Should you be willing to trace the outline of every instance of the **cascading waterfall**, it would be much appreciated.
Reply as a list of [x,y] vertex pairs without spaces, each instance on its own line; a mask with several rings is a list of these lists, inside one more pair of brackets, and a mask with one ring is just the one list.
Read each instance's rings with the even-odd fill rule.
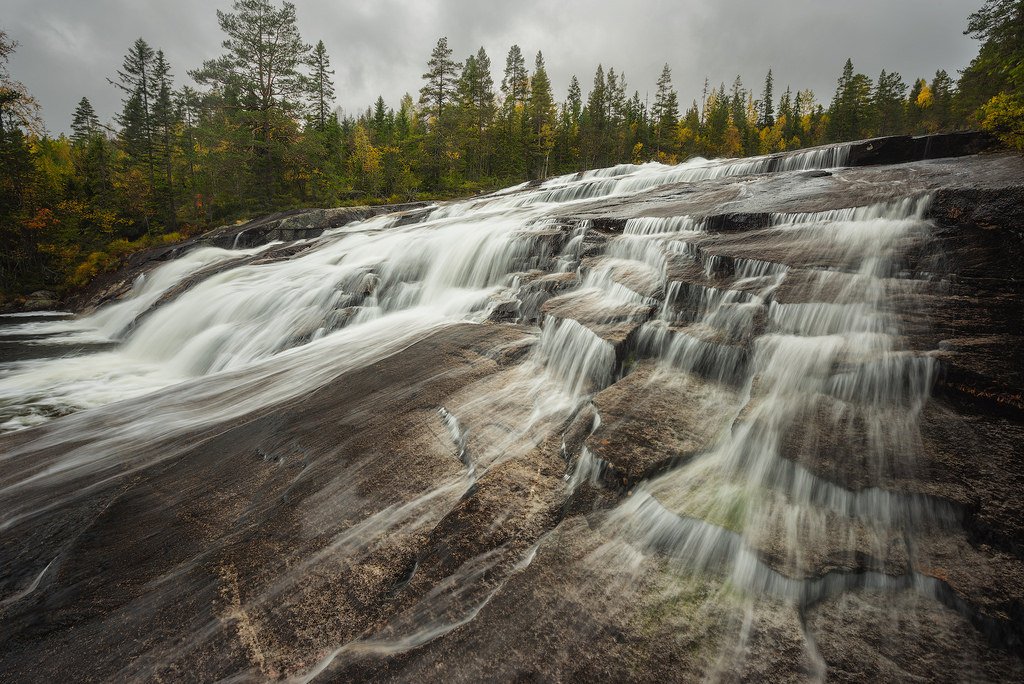
[[[855,491],[835,483],[806,461],[800,434],[806,425],[821,420],[826,431],[856,424],[863,434],[862,466],[879,482],[913,469],[917,424],[937,372],[934,360],[905,350],[890,295],[901,279],[900,245],[926,236],[928,198],[816,213],[774,214],[762,233],[804,252],[829,255],[828,263],[788,266],[781,257],[727,256],[704,221],[690,216],[630,218],[619,231],[596,232],[591,221],[567,221],[567,204],[638,193],[655,187],[751,174],[837,167],[845,163],[848,147],[835,147],[745,161],[692,160],[679,166],[629,165],[565,176],[435,208],[421,220],[403,225],[383,216],[330,231],[288,259],[259,259],[268,246],[244,250],[196,249],[145,274],[126,298],[78,319],[8,326],[0,334],[34,336],[33,345],[66,345],[87,340],[117,343],[114,348],[84,355],[7,363],[0,366],[0,431],[47,424],[39,442],[18,442],[2,459],[31,460],[36,449],[68,449],[24,478],[0,482],[1,529],[12,528],[61,504],[48,491],[59,488],[69,500],[183,451],[172,440],[311,393],[352,369],[365,368],[449,325],[521,323],[526,359],[498,376],[501,383],[466,392],[435,408],[462,468],[408,502],[374,513],[327,547],[331,553],[362,554],[385,535],[416,532],[441,519],[494,467],[525,457],[551,438],[567,449],[569,427],[594,411],[595,396],[643,361],[686,383],[708,383],[740,398],[726,427],[708,448],[638,484],[601,522],[621,553],[659,554],[684,572],[724,577],[742,597],[806,604],[855,586],[936,592],[934,583],[909,569],[904,552],[918,528],[953,524],[955,513],[926,497],[901,494],[876,484]],[[355,654],[401,652],[469,623],[501,587],[492,575],[504,567],[498,553],[475,557],[413,611],[322,656],[307,676]],[[596,456],[584,442],[602,423],[596,412],[566,460],[565,492],[599,487],[614,465]],[[798,269],[804,285],[781,301],[776,294]],[[4,599],[13,602],[37,590],[39,578]],[[848,560],[859,572],[831,571]],[[814,555],[828,548],[832,567]],[[300,581],[293,572],[274,589]],[[531,555],[505,574],[529,564]]]

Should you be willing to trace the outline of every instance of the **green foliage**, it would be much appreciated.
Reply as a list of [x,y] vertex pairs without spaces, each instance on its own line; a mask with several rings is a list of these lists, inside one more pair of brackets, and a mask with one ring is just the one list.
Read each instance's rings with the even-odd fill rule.
[[651,104],[637,90],[629,97],[625,74],[599,64],[587,94],[573,75],[564,101],[557,103],[543,56],[538,52],[530,70],[518,45],[508,51],[500,85],[496,90],[490,57],[482,46],[458,64],[445,37],[438,40],[428,60],[417,102],[408,93],[393,107],[382,97],[361,113],[340,119],[335,110],[334,70],[322,40],[310,47],[298,32],[295,5],[277,0],[233,0],[229,11],[217,11],[224,54],[189,72],[200,88],[175,87],[172,69],[161,50],[140,38],[131,45],[111,83],[122,92],[122,105],[112,128],[101,123],[87,97],[81,98],[73,114],[70,139],[44,135],[34,98],[6,70],[16,44],[0,31],[0,272],[0,285],[6,293],[71,289],[121,263],[129,252],[273,210],[445,198],[491,190],[521,181],[626,162],[676,162],[686,158],[762,154],[879,135],[927,133],[979,125],[1020,150],[1024,136],[1024,0],[989,0],[968,19],[967,33],[981,41],[980,51],[957,83],[944,71],[905,82],[900,74],[883,70],[874,83],[847,60],[827,109],[811,91],[785,87],[777,100],[775,74],[769,70],[758,100],[737,75],[730,88],[705,82],[704,93],[683,112],[668,63],[661,70]]
[[996,136],[1005,144],[1020,151],[1024,151],[1024,98],[1013,96],[1007,93],[1000,93],[980,108],[981,127]]
[[1024,0],[986,0],[983,6],[969,17],[966,33],[982,42],[978,55],[963,73],[953,103],[953,109],[961,116],[968,116],[972,122],[979,123],[1009,145],[1020,149],[1020,132],[1024,125],[1024,113],[1021,108],[1024,90]]

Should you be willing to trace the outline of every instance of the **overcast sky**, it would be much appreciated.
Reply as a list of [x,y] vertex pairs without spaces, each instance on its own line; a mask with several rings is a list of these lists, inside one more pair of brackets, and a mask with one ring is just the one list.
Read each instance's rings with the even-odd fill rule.
[[[875,78],[881,69],[899,71],[907,82],[945,68],[954,78],[976,53],[976,43],[962,34],[967,17],[982,0],[461,0],[296,0],[299,28],[306,42],[324,41],[336,71],[337,105],[349,112],[361,111],[381,94],[394,107],[404,92],[417,93],[429,54],[438,37],[445,35],[459,60],[483,45],[491,57],[495,83],[499,83],[510,44],[520,44],[531,68],[536,50],[543,50],[558,101],[563,99],[571,76],[577,74],[586,95],[598,62],[627,74],[629,92],[652,93],[663,63],[669,62],[684,107],[700,95],[705,76],[729,85],[738,73],[752,90],[759,91],[768,67],[774,69],[777,95],[787,86],[813,89],[821,102],[828,104],[844,60],[852,56],[856,69]],[[105,121],[119,108],[119,94],[105,79],[114,75],[131,43],[140,35],[168,56],[179,84],[187,78],[186,71],[221,53],[215,9],[229,9],[232,0],[4,0],[0,24],[20,45],[9,66],[13,76],[25,83],[41,102],[45,121],[52,132],[68,131],[72,110],[83,95],[89,98]]]

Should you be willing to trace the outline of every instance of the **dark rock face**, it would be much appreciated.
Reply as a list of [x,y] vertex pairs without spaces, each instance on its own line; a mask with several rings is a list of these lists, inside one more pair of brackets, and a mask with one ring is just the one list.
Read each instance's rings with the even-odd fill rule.
[[894,164],[924,160],[963,156],[977,154],[995,146],[995,141],[986,134],[974,132],[959,132],[946,134],[922,136],[896,136],[879,138],[853,144],[850,148],[848,163],[852,166],[862,166],[884,164]]
[[[228,372],[0,437],[0,671],[11,681],[285,679],[328,681],[1016,681],[1024,677],[1024,374],[1024,165],[1017,155],[970,155],[986,141],[960,134],[929,139],[889,138],[853,145],[849,167],[820,173],[797,170],[679,183],[572,204],[501,235],[510,249],[503,278],[478,276],[483,294],[470,322],[445,322],[356,363],[353,348],[297,346],[254,373]],[[139,320],[232,268],[292,263],[324,247],[314,239],[216,263],[178,280]],[[326,211],[274,215],[210,239],[240,241],[301,237],[347,218]],[[403,287],[395,273],[423,275],[421,262],[356,277],[340,328]],[[154,412],[167,418],[142,436],[131,428]],[[301,377],[309,391],[276,391],[290,377]],[[244,407],[217,421],[201,419],[226,405]],[[412,227],[424,215],[413,208],[395,221]],[[481,267],[487,254],[478,250],[466,263]]]
[[243,248],[252,247],[276,241],[306,240],[319,237],[324,231],[380,215],[396,213],[400,214],[399,221],[412,219],[420,214],[416,210],[426,207],[426,203],[415,202],[406,204],[357,207],[345,207],[330,209],[313,209],[291,210],[268,215],[239,225],[219,227],[199,238],[203,243],[226,248]]

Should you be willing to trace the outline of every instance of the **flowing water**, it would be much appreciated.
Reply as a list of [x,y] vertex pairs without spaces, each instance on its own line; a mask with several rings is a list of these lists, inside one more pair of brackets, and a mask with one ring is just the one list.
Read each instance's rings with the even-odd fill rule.
[[[905,287],[899,252],[909,241],[927,239],[926,198],[811,214],[777,214],[763,232],[798,257],[806,283],[798,297],[779,302],[776,295],[793,268],[781,260],[728,256],[702,221],[686,216],[630,219],[616,235],[595,231],[590,222],[565,220],[573,203],[627,196],[671,183],[842,166],[846,149],[837,146],[780,159],[733,162],[695,160],[677,167],[626,165],[564,177],[434,209],[421,221],[404,225],[386,215],[330,231],[291,259],[259,261],[263,247],[250,250],[197,249],[140,277],[127,298],[79,318],[5,320],[0,337],[65,355],[10,360],[0,366],[0,430],[43,429],[32,439],[13,441],[1,460],[26,463],[23,474],[0,481],[0,530],[9,529],[187,450],[178,440],[311,393],[349,371],[367,367],[450,325],[502,320],[521,323],[526,359],[487,385],[468,389],[437,410],[464,467],[412,498],[364,517],[286,574],[259,600],[265,604],[330,554],[355,557],[397,530],[429,529],[490,469],[525,456],[576,420],[592,435],[602,424],[591,400],[641,360],[655,365],[651,383],[679,383],[679,403],[699,384],[734,398],[708,448],[641,482],[603,519],[603,531],[616,542],[601,551],[628,574],[630,554],[657,554],[683,571],[719,577],[746,598],[805,605],[854,587],[937,591],[930,579],[910,571],[905,550],[917,529],[953,524],[954,513],[928,499],[870,486],[849,490],[815,469],[809,457],[815,446],[793,436],[810,423],[838,431],[856,423],[861,435],[860,466],[873,484],[912,470],[919,418],[936,371],[931,359],[905,351],[891,298],[894,288]],[[342,644],[297,676],[310,677],[349,655],[404,652],[470,622],[501,587],[489,579],[500,558],[487,552],[462,567],[382,630]],[[565,498],[582,487],[599,487],[608,465],[586,447],[563,442]],[[2,597],[7,604],[44,589],[49,565]],[[164,302],[178,284],[204,271],[211,274]],[[530,564],[534,545],[506,575]],[[34,453],[57,453],[35,468]],[[196,632],[179,656],[204,639]]]

